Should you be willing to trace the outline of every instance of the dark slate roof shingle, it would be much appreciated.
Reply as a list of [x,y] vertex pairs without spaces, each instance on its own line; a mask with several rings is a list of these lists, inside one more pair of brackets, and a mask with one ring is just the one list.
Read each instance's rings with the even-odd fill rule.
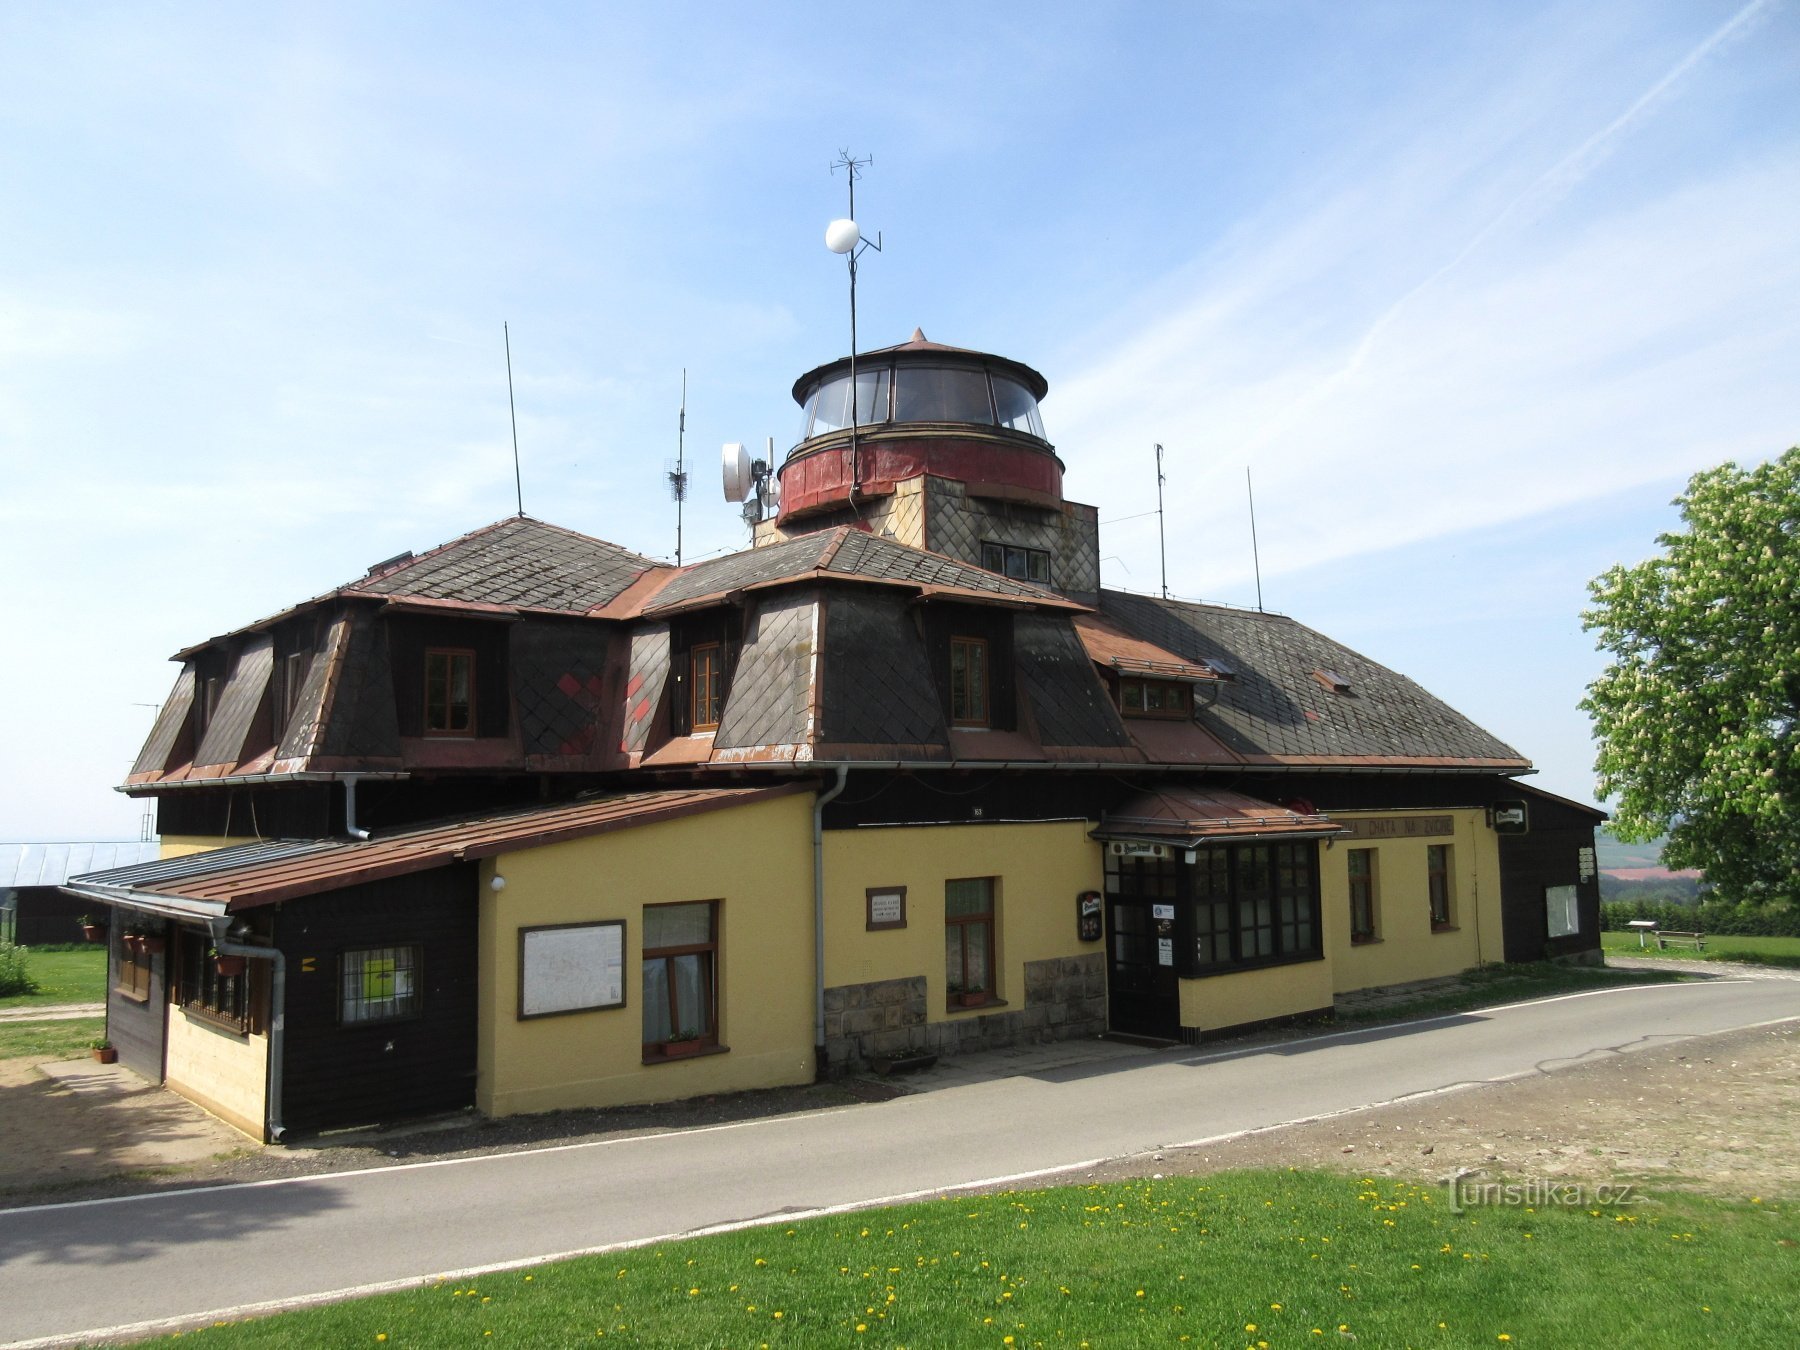
[[[1409,679],[1285,616],[1103,590],[1099,609],[1114,623],[1185,658],[1235,672],[1236,678],[1223,684],[1217,704],[1201,709],[1197,718],[1235,752],[1250,757],[1344,760],[1500,761],[1525,766],[1527,759]],[[1333,693],[1313,676],[1321,668],[1346,678],[1349,693]]]
[[579,613],[604,605],[626,589],[637,577],[657,563],[616,545],[526,517],[513,517],[478,530],[343,588],[346,593],[405,599],[412,598]]
[[893,582],[925,588],[943,588],[1066,607],[1063,598],[1047,590],[851,527],[842,526],[780,543],[694,564],[675,576],[659,590],[644,612],[657,613],[700,598],[788,580],[801,580],[823,571],[833,577]]

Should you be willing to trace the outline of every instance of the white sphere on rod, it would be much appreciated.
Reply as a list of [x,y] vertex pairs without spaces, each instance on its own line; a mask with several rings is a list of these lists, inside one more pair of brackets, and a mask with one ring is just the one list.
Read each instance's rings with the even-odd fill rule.
[[854,220],[845,218],[834,220],[829,224],[825,233],[825,244],[832,253],[846,254],[855,248],[861,239],[859,228]]

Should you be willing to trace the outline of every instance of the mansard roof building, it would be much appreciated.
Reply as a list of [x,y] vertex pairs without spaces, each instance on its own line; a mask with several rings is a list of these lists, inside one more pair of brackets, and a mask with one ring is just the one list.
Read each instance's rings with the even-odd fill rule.
[[635,1101],[806,1081],[818,1073],[1041,1038],[1109,1033],[1187,1042],[1268,1020],[1327,1014],[1344,994],[1459,972],[1482,962],[1598,952],[1592,810],[1522,785],[1530,761],[1411,681],[1286,616],[1104,590],[1096,510],[1063,497],[1063,462],[1043,432],[1044,377],[1020,363],[915,336],[903,345],[820,366],[795,383],[803,437],[753,488],[753,548],[679,568],[523,514],[497,522],[176,654],[181,670],[123,789],[156,799],[164,859],[75,879],[68,889],[112,909],[110,1031],[123,1059],[260,1137],[471,1105],[493,1114]]

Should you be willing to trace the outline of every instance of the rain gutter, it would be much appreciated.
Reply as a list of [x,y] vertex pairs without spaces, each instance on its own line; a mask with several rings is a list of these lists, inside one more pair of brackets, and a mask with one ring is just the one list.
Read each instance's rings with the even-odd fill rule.
[[832,787],[816,797],[813,811],[812,834],[814,861],[814,972],[815,976],[814,1007],[815,1076],[821,1080],[829,1069],[825,1033],[825,939],[822,823],[824,807],[842,793],[847,785],[848,765],[835,765],[836,781]]
[[213,923],[213,946],[219,954],[257,960],[267,960],[272,963],[269,1016],[269,1047],[265,1096],[265,1128],[270,1142],[281,1143],[287,1130],[283,1121],[283,1069],[284,1061],[286,964],[284,952],[274,947],[229,941],[224,918]]

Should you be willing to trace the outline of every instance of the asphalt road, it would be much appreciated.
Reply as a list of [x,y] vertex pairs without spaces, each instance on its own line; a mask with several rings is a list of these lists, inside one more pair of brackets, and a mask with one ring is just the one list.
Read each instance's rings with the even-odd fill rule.
[[1549,1071],[1589,1059],[1800,1015],[1800,980],[1745,980],[1611,990],[1388,1028],[1351,1031],[1251,1049],[1172,1051],[999,1079],[868,1105],[691,1131],[363,1172],[0,1212],[0,1336],[8,1346],[135,1327],[147,1334],[169,1323],[619,1245],[725,1225],[907,1197],[980,1182],[1012,1179],[1483,1082]]

